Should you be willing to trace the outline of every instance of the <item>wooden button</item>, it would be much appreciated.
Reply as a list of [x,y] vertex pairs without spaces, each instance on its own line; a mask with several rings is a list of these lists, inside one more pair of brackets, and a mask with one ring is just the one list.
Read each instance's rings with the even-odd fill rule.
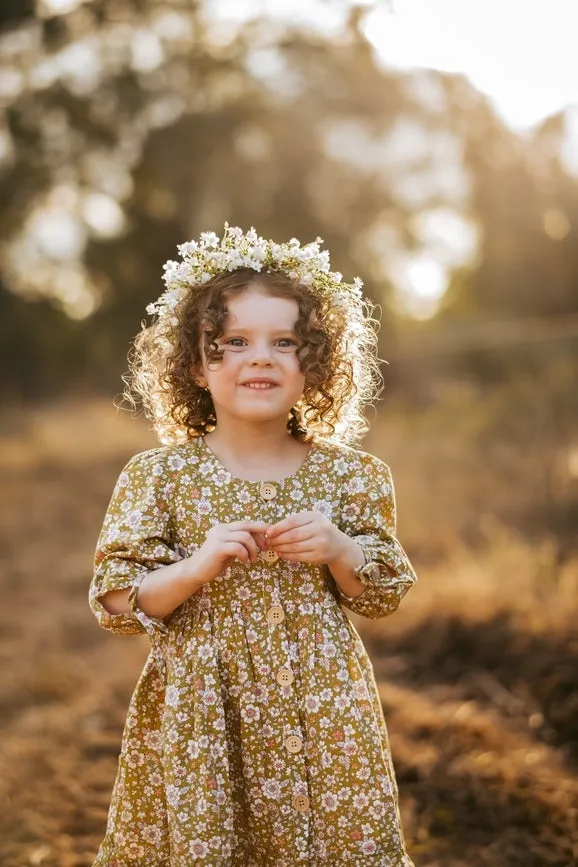
[[276,678],[278,683],[283,686],[287,686],[293,683],[294,677],[293,673],[291,669],[283,668],[278,671]]
[[274,624],[278,624],[282,622],[285,617],[285,613],[282,607],[278,605],[270,606],[266,616],[269,623]]
[[272,500],[277,496],[277,489],[273,484],[269,483],[262,483],[260,487],[260,494],[263,499],[267,501]]
[[291,753],[297,753],[301,751],[303,747],[303,742],[301,738],[292,734],[285,739],[284,744],[287,750]]
[[263,558],[267,563],[272,564],[278,561],[279,557],[278,553],[270,549],[268,549],[263,552]]
[[301,795],[299,794],[294,796],[292,800],[292,804],[295,809],[300,812],[305,812],[309,810],[310,804],[310,799],[305,795]]

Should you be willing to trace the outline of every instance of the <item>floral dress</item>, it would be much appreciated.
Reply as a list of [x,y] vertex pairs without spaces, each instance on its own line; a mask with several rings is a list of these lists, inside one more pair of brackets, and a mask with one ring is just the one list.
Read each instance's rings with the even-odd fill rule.
[[[373,619],[393,613],[416,577],[411,565],[395,536],[395,500],[389,468],[372,455],[323,441],[314,443],[299,471],[281,481],[259,482],[232,477],[201,438],[139,453],[128,462],[117,481],[98,542],[89,603],[101,626],[116,633],[148,633],[152,647],[129,706],[106,832],[93,867],[190,867],[197,864],[218,867],[292,867],[303,865],[411,867],[401,829],[397,791],[384,718],[371,664],[363,643],[341,606]],[[262,552],[255,564],[235,562],[162,621],[145,615],[136,605],[136,588],[147,572],[193,554],[213,525],[244,519],[275,522],[303,510],[318,510],[366,548],[381,567],[357,598],[344,596],[326,567],[283,561],[272,551]],[[111,616],[98,601],[105,592],[131,587],[131,613]]]

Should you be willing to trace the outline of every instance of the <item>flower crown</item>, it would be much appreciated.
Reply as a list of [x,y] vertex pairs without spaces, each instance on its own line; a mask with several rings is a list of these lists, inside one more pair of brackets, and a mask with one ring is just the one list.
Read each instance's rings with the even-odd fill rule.
[[159,321],[167,317],[171,325],[176,323],[175,310],[193,286],[200,288],[217,275],[243,268],[248,268],[258,272],[266,269],[281,273],[292,279],[311,287],[317,292],[331,296],[335,303],[361,302],[363,281],[356,276],[352,283],[344,283],[342,273],[330,271],[329,251],[320,251],[321,237],[303,246],[294,238],[285,243],[279,244],[260,237],[252,227],[245,235],[239,227],[232,227],[225,223],[223,236],[221,240],[215,232],[202,232],[199,241],[192,240],[177,246],[183,262],[168,260],[163,267],[163,280],[167,288],[157,301],[148,305],[146,309],[149,314],[156,314]]

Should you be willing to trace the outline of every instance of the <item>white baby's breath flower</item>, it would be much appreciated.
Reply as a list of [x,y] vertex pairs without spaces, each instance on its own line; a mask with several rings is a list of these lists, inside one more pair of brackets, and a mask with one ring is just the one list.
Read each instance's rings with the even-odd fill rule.
[[179,245],[177,248],[182,256],[188,256],[195,252],[198,248],[198,244],[196,240],[192,240]]
[[202,241],[206,247],[217,247],[220,240],[216,233],[212,232],[202,232],[200,237]]
[[318,258],[318,264],[319,270],[325,272],[329,272],[330,268],[329,251],[322,251]]

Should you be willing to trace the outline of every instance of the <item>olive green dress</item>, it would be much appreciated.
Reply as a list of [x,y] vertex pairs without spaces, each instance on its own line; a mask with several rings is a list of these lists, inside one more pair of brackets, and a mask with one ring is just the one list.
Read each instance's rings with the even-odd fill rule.
[[[118,479],[98,542],[89,603],[101,626],[116,633],[148,633],[152,647],[130,703],[105,835],[94,867],[189,867],[194,864],[227,867],[292,867],[299,865],[411,867],[402,836],[396,786],[385,723],[370,660],[358,634],[341,606],[370,618],[391,614],[416,578],[412,566],[395,537],[395,500],[389,468],[374,456],[325,441],[314,443],[299,471],[281,481],[255,482],[232,477],[201,438],[140,453],[130,460]],[[237,561],[162,621],[147,616],[137,607],[133,589],[131,614],[108,615],[98,598],[113,589],[137,588],[145,573],[193,554],[213,525],[244,519],[274,523],[289,515],[315,509],[365,546],[380,565],[379,573],[354,600],[343,595],[326,567],[284,561],[268,550],[248,567]]]

